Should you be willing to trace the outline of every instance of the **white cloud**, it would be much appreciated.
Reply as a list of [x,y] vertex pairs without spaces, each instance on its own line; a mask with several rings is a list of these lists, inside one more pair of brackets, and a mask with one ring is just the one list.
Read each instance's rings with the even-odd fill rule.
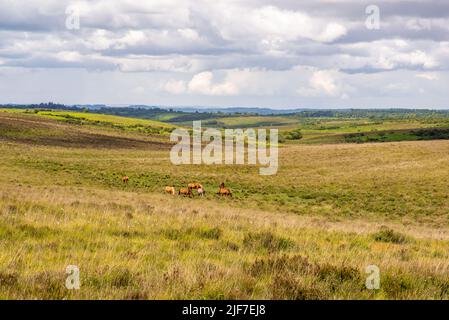
[[183,29],[179,29],[177,30],[180,35],[185,38],[189,40],[198,40],[200,37],[197,31],[193,29],[189,28],[185,28]]
[[226,40],[233,41],[250,38],[257,43],[277,42],[278,44],[302,39],[306,39],[321,42],[331,42],[343,36],[347,33],[347,29],[340,23],[329,21],[318,16],[310,17],[306,12],[282,9],[272,5],[250,8],[240,5],[230,6],[218,5],[215,9],[214,16],[215,20],[214,25],[219,29],[220,33]]
[[79,52],[73,51],[60,51],[62,52],[58,52],[56,55],[57,58],[63,61],[72,62],[78,62],[82,60],[83,58],[83,57]]
[[189,83],[188,88],[191,93],[196,93],[206,95],[218,96],[235,95],[239,93],[238,88],[228,79],[220,83],[213,83],[214,77],[212,72],[202,72],[195,75]]
[[[422,1],[409,1],[405,15],[401,1],[383,1],[381,30],[377,32],[367,30],[364,23],[365,7],[360,1],[306,0],[302,1],[280,0],[245,1],[169,0],[136,1],[124,0],[32,0],[24,1],[0,0],[0,87],[10,89],[0,92],[0,99],[16,100],[8,95],[14,91],[8,86],[17,73],[9,70],[30,70],[23,77],[31,77],[33,83],[54,84],[51,76],[56,69],[63,69],[62,73],[83,73],[83,81],[101,78],[106,88],[95,91],[106,100],[110,99],[109,89],[126,78],[129,83],[118,98],[137,93],[148,100],[140,102],[154,103],[153,99],[173,95],[175,102],[192,101],[196,104],[230,103],[242,104],[248,101],[264,103],[278,102],[284,105],[294,105],[305,101],[312,104],[338,104],[340,100],[361,106],[381,98],[393,105],[406,98],[412,105],[414,93],[420,91],[427,101],[440,101],[441,89],[447,87],[449,64],[449,2],[440,0]],[[65,28],[66,8],[70,5],[76,6],[80,13],[80,30],[69,30]],[[356,104],[356,98],[367,97],[371,98]],[[135,88],[151,88],[152,95],[144,91]],[[407,80],[396,78],[400,74],[407,74]],[[151,84],[137,82],[148,78]],[[102,77],[104,72],[111,72],[109,77]]]
[[309,80],[308,86],[300,87],[297,91],[300,95],[308,97],[325,96],[334,97],[338,97],[346,99],[350,98],[345,91],[339,79],[340,76],[338,71],[334,70],[317,70],[312,73]]
[[172,94],[179,95],[185,93],[187,88],[185,82],[181,80],[172,80],[174,79],[167,81],[163,87],[164,91],[165,91]]
[[319,35],[317,39],[320,41],[325,42],[331,42],[347,34],[347,30],[343,25],[335,23],[331,23],[326,25],[324,29]]
[[310,80],[310,83],[313,89],[323,92],[328,95],[333,96],[339,95],[340,89],[336,82],[333,72],[324,70],[320,70],[320,71],[315,72]]
[[415,31],[430,30],[432,29],[432,22],[430,19],[412,18],[413,19],[409,19],[406,23],[406,27],[411,30]]
[[390,65],[394,67],[399,65],[400,66],[421,66],[426,69],[432,68],[437,66],[438,64],[433,57],[420,50],[416,50],[411,52],[406,53],[402,53],[395,55],[388,59],[390,63]]

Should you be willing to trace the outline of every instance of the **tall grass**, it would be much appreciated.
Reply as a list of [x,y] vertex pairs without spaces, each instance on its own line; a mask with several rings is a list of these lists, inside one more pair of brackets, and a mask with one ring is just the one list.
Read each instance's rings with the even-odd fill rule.
[[[331,223],[313,218],[279,214],[251,209],[232,209],[227,205],[218,206],[211,203],[160,195],[79,187],[57,186],[3,186],[0,198],[0,215],[2,222],[0,229],[0,298],[74,299],[166,299],[190,298],[235,299],[322,299],[421,298],[432,299],[449,298],[447,275],[449,264],[447,246],[449,242],[428,235],[424,239],[419,229],[407,229],[407,237],[413,241],[399,241],[378,237],[376,232],[384,230],[379,224],[370,223],[367,232],[354,233],[348,223]],[[381,290],[368,290],[365,286],[365,267],[370,264],[377,264],[381,271]],[[80,268],[81,290],[65,289],[66,265],[76,265]],[[388,227],[402,230],[397,224]]]

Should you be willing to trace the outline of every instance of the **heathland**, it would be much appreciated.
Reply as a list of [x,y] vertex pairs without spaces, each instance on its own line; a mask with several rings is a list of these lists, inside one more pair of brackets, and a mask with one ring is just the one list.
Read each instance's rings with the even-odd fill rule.
[[[260,176],[257,165],[172,165],[169,156],[170,147],[169,134],[175,127],[187,125],[194,113],[183,119],[180,113],[153,119],[141,119],[81,111],[4,109],[0,113],[0,282],[0,298],[57,299],[320,299],[449,299],[449,160],[448,117],[443,114],[410,117],[360,116],[324,117],[293,115],[199,115],[207,125],[222,128],[252,127],[279,128],[284,137],[279,150],[279,170],[275,176]],[[165,186],[185,187],[189,182],[201,182],[207,191],[206,196],[189,198],[164,194]],[[76,265],[80,271],[80,290],[68,290],[65,286],[67,265]],[[377,265],[380,271],[380,289],[370,290],[365,287],[367,265]],[[221,181],[233,191],[233,198],[219,198],[215,194]],[[129,184],[123,184],[121,177],[129,176]]]

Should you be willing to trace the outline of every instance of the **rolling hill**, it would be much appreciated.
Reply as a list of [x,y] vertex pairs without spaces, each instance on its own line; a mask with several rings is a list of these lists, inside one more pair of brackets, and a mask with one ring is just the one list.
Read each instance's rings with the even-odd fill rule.
[[[270,177],[258,176],[258,167],[249,165],[172,165],[169,159],[170,145],[164,124],[116,117],[44,111],[32,112],[2,112],[0,116],[0,267],[0,298],[53,299],[172,299],[176,298],[199,299],[449,299],[447,273],[449,269],[448,187],[449,183],[449,141],[412,141],[358,144],[353,143],[304,145],[288,143],[280,149],[278,174]],[[195,181],[202,182],[207,192],[206,197],[183,198],[164,194],[166,184],[178,188]],[[365,288],[366,267],[373,264],[381,268],[381,290],[369,290]],[[73,291],[65,289],[65,269],[70,264],[80,268],[81,289]],[[224,182],[234,193],[234,198],[219,198],[214,194],[220,182]],[[129,184],[122,184],[122,175],[130,176]],[[137,130],[134,125],[159,129]]]

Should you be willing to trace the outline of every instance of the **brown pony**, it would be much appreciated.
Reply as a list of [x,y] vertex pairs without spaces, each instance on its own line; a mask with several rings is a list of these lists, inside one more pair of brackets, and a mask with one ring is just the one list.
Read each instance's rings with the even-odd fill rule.
[[203,186],[199,183],[189,183],[188,186],[191,189],[201,189],[199,188],[203,189]]
[[192,191],[193,190],[189,187],[190,188],[180,188],[178,194],[179,195],[187,196],[191,197],[193,196]]
[[122,180],[124,184],[127,184],[129,181],[129,177],[128,176],[124,176],[123,178],[122,176]]
[[232,193],[230,189],[229,188],[225,188],[225,187],[224,183],[221,183],[219,187],[219,191],[218,191],[217,195],[223,196],[227,196],[232,197]]
[[165,192],[172,195],[175,195],[176,192],[174,187],[172,186],[166,186],[165,188]]

